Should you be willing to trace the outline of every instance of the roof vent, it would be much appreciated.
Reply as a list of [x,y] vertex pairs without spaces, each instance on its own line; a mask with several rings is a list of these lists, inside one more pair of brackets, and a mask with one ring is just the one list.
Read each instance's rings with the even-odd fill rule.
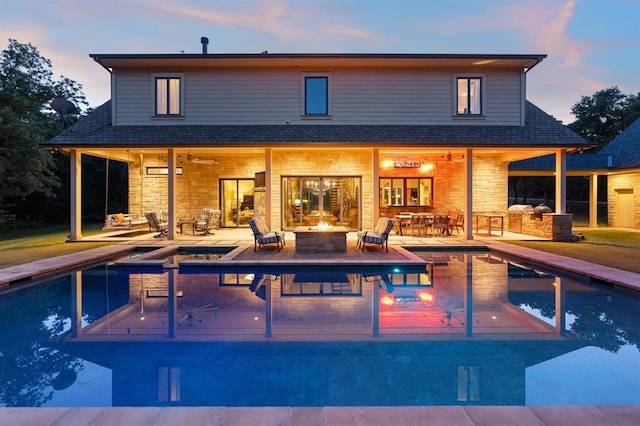
[[209,39],[208,38],[203,36],[200,41],[201,41],[202,47],[202,54],[207,54],[207,48],[209,43]]

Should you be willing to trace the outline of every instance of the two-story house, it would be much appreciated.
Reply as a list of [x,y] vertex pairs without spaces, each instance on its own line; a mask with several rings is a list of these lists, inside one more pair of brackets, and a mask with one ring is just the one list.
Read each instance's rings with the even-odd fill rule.
[[[70,153],[72,174],[71,240],[81,239],[81,155],[92,155],[127,162],[129,169],[129,213],[168,210],[170,239],[174,238],[177,218],[197,216],[202,208],[220,209],[222,227],[244,227],[251,215],[264,215],[271,227],[287,229],[323,221],[356,229],[372,227],[377,217],[405,211],[463,211],[468,224],[476,211],[505,211],[507,207],[508,162],[548,154],[556,154],[557,206],[564,206],[566,152],[588,145],[584,140],[525,99],[528,73],[546,57],[540,54],[262,54],[209,54],[203,37],[203,54],[93,54],[89,55],[111,75],[111,100],[46,144]],[[471,226],[465,227],[466,238],[473,239]]]

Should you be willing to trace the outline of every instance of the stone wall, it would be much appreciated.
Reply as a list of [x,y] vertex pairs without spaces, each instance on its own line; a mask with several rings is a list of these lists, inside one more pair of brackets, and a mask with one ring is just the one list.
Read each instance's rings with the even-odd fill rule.
[[[608,189],[607,193],[608,213],[608,226],[615,227],[630,225],[619,223],[621,215],[632,215],[633,228],[640,228],[640,173],[627,173],[629,174],[614,175],[608,176]],[[618,197],[624,192],[632,194],[633,202],[632,212],[626,212],[622,213],[617,210],[621,208],[618,204]]]

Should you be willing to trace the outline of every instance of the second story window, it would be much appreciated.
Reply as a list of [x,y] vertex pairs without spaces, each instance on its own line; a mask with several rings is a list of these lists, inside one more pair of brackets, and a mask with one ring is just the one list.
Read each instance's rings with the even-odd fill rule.
[[304,98],[303,113],[304,116],[330,116],[330,98],[329,77],[326,75],[305,75],[303,81]]
[[482,78],[478,77],[457,77],[457,104],[456,111],[457,115],[482,115]]
[[156,91],[156,103],[155,114],[159,116],[174,115],[181,115],[181,78],[177,77],[156,77],[155,81]]

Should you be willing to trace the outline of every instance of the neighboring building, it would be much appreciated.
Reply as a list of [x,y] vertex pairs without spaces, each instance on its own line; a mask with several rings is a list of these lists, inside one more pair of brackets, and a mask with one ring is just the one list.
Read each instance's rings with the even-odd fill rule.
[[[640,158],[640,119],[637,119],[620,134],[611,141],[596,154],[571,155],[567,157],[567,175],[574,176],[588,176],[590,180],[590,227],[597,227],[597,176],[607,176],[607,222],[610,227],[640,228]],[[509,176],[538,176],[551,175],[554,171],[554,157],[549,155],[510,163]]]
[[619,135],[598,152],[598,156],[610,157],[612,168],[608,173],[607,186],[608,225],[614,227],[640,228],[640,118],[637,119]]
[[[72,170],[71,240],[81,239],[80,155],[94,155],[129,163],[129,213],[168,210],[170,239],[174,238],[177,218],[197,216],[202,208],[211,207],[222,211],[221,227],[245,227],[252,214],[264,215],[272,228],[290,229],[322,220],[354,229],[371,228],[380,214],[391,216],[401,211],[465,211],[466,223],[471,223],[473,212],[507,210],[508,162],[549,154],[557,155],[558,218],[564,214],[564,162],[567,152],[588,146],[586,141],[526,100],[526,77],[546,55],[394,54],[207,54],[203,39],[203,54],[91,54],[92,58],[111,73],[112,99],[46,144],[70,153]],[[466,237],[472,239],[471,227],[465,227]]]

